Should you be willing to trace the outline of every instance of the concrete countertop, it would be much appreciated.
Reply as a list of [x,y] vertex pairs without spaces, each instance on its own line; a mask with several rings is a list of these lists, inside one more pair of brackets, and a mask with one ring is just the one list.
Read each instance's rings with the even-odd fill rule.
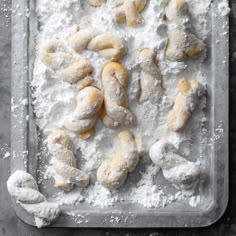
[[11,0],[1,0],[0,3],[0,122],[0,176],[1,180],[0,185],[1,192],[0,193],[0,236],[12,236],[16,235],[23,236],[36,236],[43,235],[48,236],[58,235],[56,236],[68,235],[72,236],[74,235],[87,236],[94,235],[98,236],[102,235],[111,236],[121,235],[132,236],[132,235],[139,236],[165,236],[178,235],[185,236],[189,235],[194,236],[205,235],[209,236],[213,235],[226,236],[236,235],[236,201],[233,200],[236,198],[236,167],[236,147],[235,143],[236,141],[236,65],[236,1],[231,0],[230,4],[231,8],[230,21],[230,130],[230,158],[230,191],[229,204],[225,214],[218,222],[211,226],[206,228],[192,229],[106,229],[69,229],[51,228],[39,229],[26,225],[17,218],[12,207],[11,200],[6,188],[6,182],[9,176],[10,166],[10,158],[3,158],[4,154],[10,151],[10,114],[11,94],[10,90],[11,78],[11,31],[10,24],[11,4]]

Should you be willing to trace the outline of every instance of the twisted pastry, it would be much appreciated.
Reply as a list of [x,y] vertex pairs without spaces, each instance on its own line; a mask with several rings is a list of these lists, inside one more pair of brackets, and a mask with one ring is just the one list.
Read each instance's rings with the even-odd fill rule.
[[82,139],[87,139],[93,135],[95,131],[94,127],[96,123],[98,114],[102,106],[103,102],[103,95],[101,91],[94,87],[90,86],[83,89],[78,93],[77,98],[77,106],[74,112],[74,113],[73,117],[67,118],[64,123],[64,126],[69,130],[78,134],[78,136]]
[[205,89],[203,85],[199,82],[196,80],[190,80],[188,81],[184,79],[182,79],[178,84],[178,90],[179,90],[176,96],[174,105],[172,109],[169,112],[167,119],[167,125],[170,130],[177,132],[181,130],[185,125],[188,121],[191,116],[192,113],[195,109],[198,103],[201,96],[203,96]]
[[107,1],[105,0],[88,0],[89,4],[90,5],[95,7],[99,7],[100,6]]
[[132,172],[136,167],[139,161],[140,156],[143,154],[143,148],[140,140],[136,139],[131,132],[127,131],[122,131],[118,136],[120,144],[120,147],[116,153],[111,157],[105,160],[100,166],[97,171],[97,180],[103,185],[108,188],[116,189],[120,187],[125,181],[127,177],[128,173]]
[[183,0],[169,0],[169,1],[165,10],[166,19],[168,24],[167,34],[168,36],[168,41],[166,49],[166,55],[169,60],[176,61],[181,61],[187,58],[195,59],[199,57],[203,51],[205,47],[204,43],[191,32],[190,20],[188,12],[188,8],[187,3]]
[[128,98],[127,94],[128,80],[128,73],[126,69],[122,64],[115,62],[111,62],[106,64],[103,68],[101,72],[101,79],[104,92],[104,110],[101,115],[101,118],[105,126],[112,128],[116,128],[120,125],[125,125],[131,127],[135,125],[137,121],[135,116],[129,111],[128,106]]
[[48,202],[47,201],[44,195],[39,192],[37,184],[33,177],[29,174],[23,171],[17,171],[11,175],[7,182],[7,186],[9,194],[16,199],[16,202],[20,204],[22,208],[32,216],[34,217],[35,223],[38,228],[46,226],[52,223],[60,215],[60,210],[57,204]]
[[51,161],[52,167],[55,172],[54,180],[55,178],[55,187],[60,188],[64,190],[71,190],[75,184],[80,187],[86,187],[89,183],[89,176],[80,170],[76,168],[76,160],[74,155],[72,151],[73,146],[72,142],[66,132],[60,129],[54,129],[48,137],[48,147],[49,151],[52,155]]
[[40,49],[40,58],[43,63],[47,66],[56,71],[61,71],[60,76],[62,77],[63,81],[67,82],[71,84],[76,84],[78,87],[80,89],[93,83],[94,81],[90,74],[93,72],[93,67],[89,60],[81,58],[82,59],[75,58],[71,53],[65,52],[65,46],[62,41],[55,39],[51,39],[44,42]]
[[141,50],[140,55],[140,61],[141,61],[140,65],[141,69],[140,78],[140,91],[139,102],[140,104],[148,100],[153,104],[157,104],[162,96],[164,92],[162,86],[162,76],[158,67],[158,63],[156,59],[156,53],[151,50],[151,49],[146,48]]
[[126,52],[125,48],[121,39],[115,36],[106,33],[102,33],[97,30],[93,28],[88,28],[90,29],[81,29],[83,30],[78,29],[78,32],[71,36],[68,40],[68,41],[70,45],[77,53],[81,53],[82,50],[86,49],[98,52],[104,57],[109,60],[113,60],[118,61],[122,59],[126,53]]
[[144,20],[140,13],[143,11],[147,3],[147,0],[124,0],[123,3],[117,5],[114,11],[114,18],[118,23],[122,23],[126,21],[128,26],[136,26],[142,24]]
[[169,142],[164,140],[160,140],[153,145],[149,151],[149,155],[151,159],[155,164],[161,168],[165,179],[174,184],[176,188],[186,189],[190,189],[194,188],[199,180],[200,174],[200,169],[199,165],[193,162],[187,160],[183,157],[179,155],[176,149],[173,144]]

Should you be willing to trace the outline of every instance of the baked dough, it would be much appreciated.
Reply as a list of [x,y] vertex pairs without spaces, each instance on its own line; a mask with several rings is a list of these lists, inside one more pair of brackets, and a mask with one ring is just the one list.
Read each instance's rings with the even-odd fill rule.
[[88,0],[89,5],[96,7],[100,7],[103,3],[106,3],[106,0]]
[[109,60],[118,61],[122,59],[126,53],[126,50],[124,45],[121,39],[116,36],[107,33],[103,33],[93,28],[79,29],[78,27],[78,31],[68,39],[69,44],[77,53],[81,53],[82,50],[86,49],[98,52],[99,53],[105,58]]
[[140,13],[143,11],[147,3],[147,0],[124,0],[123,3],[120,4],[115,7],[113,14],[114,18],[118,23],[122,23],[126,21],[128,26],[137,26],[143,23],[143,18]]
[[103,95],[101,91],[97,88],[91,86],[87,87],[86,87],[80,91],[79,92],[77,96],[77,106],[72,117],[69,117],[65,120],[64,125],[67,129],[77,134],[79,138],[83,139],[87,139],[94,135],[95,132],[94,127],[96,123],[98,115],[102,106],[103,102]]
[[199,181],[200,173],[200,168],[198,164],[187,160],[183,157],[178,154],[177,150],[172,143],[165,140],[160,140],[153,145],[149,151],[149,155],[154,164],[155,164],[162,169],[163,175],[165,179],[172,183],[176,188],[185,189],[193,189]]
[[112,156],[104,161],[100,166],[97,171],[97,180],[103,185],[108,188],[113,189],[119,188],[125,181],[127,177],[128,173],[132,172],[136,167],[139,161],[140,156],[143,154],[144,150],[141,141],[135,138],[133,134],[129,131],[124,131],[118,134],[118,139],[119,137],[120,146],[116,153]]
[[195,109],[199,101],[199,100],[203,95],[205,91],[204,87],[201,83],[196,80],[189,80],[182,79],[178,84],[178,92],[176,96],[174,104],[171,110],[169,111],[167,119],[167,125],[170,130],[177,132],[183,129],[186,124],[191,116],[192,113]]
[[104,109],[101,114],[101,118],[105,126],[109,128],[116,128],[120,125],[123,125],[131,127],[137,123],[136,118],[133,114],[128,108],[128,98],[127,94],[128,80],[128,73],[125,67],[121,64],[117,62],[109,62],[102,68],[101,75],[101,79],[103,88],[104,96]]
[[54,221],[56,220],[60,213],[59,205],[47,201],[44,195],[39,192],[37,184],[33,176],[28,173],[24,171],[18,170],[10,176],[7,182],[7,188],[10,195],[15,198],[16,202],[27,212],[34,217],[35,224],[39,228],[50,225]]
[[167,24],[167,30],[168,40],[166,50],[166,55],[169,60],[176,61],[181,61],[187,58],[195,59],[199,57],[204,50],[205,44],[196,36],[192,32],[192,28],[190,24],[190,18],[188,12],[188,6],[185,0],[169,0],[169,1],[165,9],[165,12]]
[[71,53],[65,51],[65,46],[63,42],[57,39],[51,39],[43,42],[40,48],[40,58],[43,63],[50,68],[54,70],[59,72],[59,74],[63,81],[76,85],[80,89],[86,86],[91,85],[94,81],[91,75],[93,71],[93,67],[88,59],[81,58],[79,59],[74,57]]
[[149,100],[151,103],[155,105],[159,103],[160,99],[163,95],[164,91],[162,87],[162,76],[158,66],[157,55],[154,51],[148,48],[147,48],[140,50],[140,83],[139,81],[140,89],[140,95],[138,100],[141,105],[144,102]]
[[48,149],[52,156],[51,161],[52,167],[55,173],[54,176],[55,183],[55,187],[63,189],[68,191],[72,189],[74,185],[81,187],[86,187],[89,183],[89,176],[80,170],[76,168],[76,161],[75,157],[73,153],[73,144],[68,135],[64,130],[60,129],[54,129],[48,137]]

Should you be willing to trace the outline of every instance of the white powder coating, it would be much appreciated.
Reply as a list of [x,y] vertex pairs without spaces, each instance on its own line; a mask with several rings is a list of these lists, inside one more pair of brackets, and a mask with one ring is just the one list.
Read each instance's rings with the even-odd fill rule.
[[153,145],[149,151],[149,155],[151,159],[155,164],[161,168],[165,179],[174,184],[178,188],[185,190],[186,189],[194,189],[194,188],[199,180],[200,170],[199,165],[196,163],[188,161],[183,157],[180,156],[175,148],[172,144],[165,140],[160,140]]
[[[166,25],[163,19],[166,0],[150,0],[142,14],[145,23],[139,27],[133,28],[128,27],[124,24],[118,24],[114,21],[111,13],[113,8],[120,1],[110,0],[99,8],[89,7],[86,1],[72,0],[39,0],[37,4],[37,12],[41,25],[37,40],[37,46],[46,39],[55,38],[61,39],[68,45],[66,41],[75,31],[78,24],[84,28],[92,27],[119,37],[123,39],[128,51],[122,62],[129,71],[129,87],[128,91],[130,110],[137,116],[138,125],[132,129],[135,136],[142,138],[147,150],[160,138],[165,137],[177,147],[182,146],[182,155],[187,156],[192,152],[192,143],[200,145],[202,123],[205,119],[205,115],[201,110],[206,104],[203,98],[183,133],[175,133],[168,130],[166,126],[166,117],[176,93],[176,86],[181,78],[196,79],[205,85],[206,79],[203,71],[205,54],[196,61],[178,62],[171,62],[166,59],[164,54],[166,43]],[[140,180],[134,181],[132,176],[123,190],[117,191],[110,191],[99,185],[93,177],[90,187],[82,192],[76,189],[71,193],[67,193],[67,200],[63,201],[63,194],[59,192],[60,202],[74,204],[78,199],[102,207],[111,206],[116,202],[125,201],[139,203],[147,207],[162,207],[176,200],[182,200],[175,191],[173,195],[165,194],[162,188],[166,181],[161,188],[154,178],[158,172],[156,167],[145,161],[140,175]],[[62,80],[56,73],[42,64],[36,50],[36,55],[34,71],[34,78],[32,82],[35,111],[39,128],[47,135],[55,128],[61,128],[66,117],[72,115],[76,105],[76,93],[70,85]],[[75,148],[79,150],[80,164],[79,168],[87,173],[91,173],[92,177],[103,160],[117,149],[117,133],[123,129],[111,130],[105,127],[99,120],[96,126],[96,133],[94,137],[85,141],[74,138]],[[141,105],[137,104],[139,72],[139,53],[142,48],[150,48],[156,50],[160,68],[163,78],[163,85],[165,89],[165,94],[159,104],[153,105],[148,101]],[[196,35],[203,40],[207,39],[208,31],[207,14],[210,8],[211,0],[187,0],[189,7],[190,16]],[[100,78],[101,66],[107,61],[96,52],[83,50],[81,56],[89,59],[94,67],[95,86],[101,87]],[[198,154],[190,158],[196,161],[200,155],[201,149]],[[159,172],[158,179],[163,178]],[[69,199],[71,194],[71,202]]]
[[194,196],[190,197],[189,203],[192,207],[196,207],[200,202],[200,196],[198,195],[199,196]]
[[35,223],[38,228],[46,226],[52,223],[60,214],[60,210],[57,204],[53,203],[47,202],[46,198],[39,192],[36,181],[34,179],[31,175],[23,171],[17,171],[11,175],[7,182],[7,188],[10,195],[15,198],[16,202],[21,205],[24,210],[34,217]]
[[230,10],[229,5],[228,7],[228,2],[226,1],[219,1],[218,6],[218,14],[219,14],[223,16],[227,16],[229,14]]
[[5,159],[10,157],[12,155],[8,152],[6,152],[2,158]]

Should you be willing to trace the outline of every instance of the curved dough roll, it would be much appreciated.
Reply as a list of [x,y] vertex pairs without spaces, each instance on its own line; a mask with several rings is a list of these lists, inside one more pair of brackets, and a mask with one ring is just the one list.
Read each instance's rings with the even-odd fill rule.
[[32,216],[34,217],[35,224],[39,228],[50,225],[54,221],[56,220],[60,213],[60,209],[58,205],[54,203],[47,201],[44,195],[39,192],[37,184],[35,180],[32,175],[23,171],[18,170],[10,176],[7,182],[7,186],[9,194],[16,199],[17,203],[21,205],[22,208]]
[[45,41],[40,48],[40,58],[43,63],[50,68],[56,71],[59,71],[63,81],[67,82],[76,86],[80,89],[93,83],[94,81],[90,74],[93,72],[93,67],[88,59],[81,58],[79,59],[74,57],[73,55],[65,51],[65,46],[62,41],[55,39],[51,39]]
[[192,113],[195,109],[199,101],[199,100],[203,95],[205,91],[204,87],[201,83],[196,80],[189,80],[182,79],[178,84],[178,92],[176,96],[173,108],[170,111],[167,118],[167,127],[173,131],[177,132],[184,128],[184,127],[188,121],[191,116]]
[[111,157],[105,160],[100,166],[97,171],[97,180],[103,185],[108,188],[115,189],[120,187],[125,181],[129,172],[132,172],[136,167],[139,161],[139,159],[143,152],[143,148],[140,140],[136,140],[132,133],[128,131],[124,131],[119,133],[118,137],[120,142],[120,147],[116,153]]
[[158,63],[156,57],[157,56],[155,52],[148,48],[147,48],[140,50],[140,66],[141,70],[140,75],[140,95],[138,100],[140,104],[148,100],[154,105],[159,103],[160,99],[163,95],[164,91],[162,87],[162,76],[160,71],[158,67]]
[[88,0],[89,5],[96,7],[100,7],[103,3],[106,3],[106,0]]
[[55,181],[55,187],[60,188],[67,191],[72,189],[74,185],[81,187],[86,187],[89,183],[89,176],[80,170],[76,168],[76,160],[72,150],[73,146],[72,142],[68,135],[65,131],[60,129],[52,130],[52,133],[48,137],[48,149],[52,156],[51,161],[52,167],[55,173],[54,177]]
[[143,11],[147,3],[147,1],[145,0],[124,0],[122,4],[117,5],[113,13],[114,18],[118,23],[122,23],[126,21],[128,26],[136,26],[142,24],[144,20],[140,13]]
[[116,36],[114,36],[110,34],[100,32],[97,30],[93,28],[89,28],[87,29],[78,29],[78,32],[71,36],[68,40],[69,44],[77,53],[81,53],[82,50],[86,49],[98,52],[99,53],[105,58],[109,60],[111,60],[118,61],[122,59],[126,53],[126,50],[124,45],[121,39]]
[[187,3],[183,0],[169,0],[169,1],[165,10],[166,19],[168,27],[167,31],[168,39],[166,50],[166,55],[169,60],[176,61],[181,61],[187,58],[195,59],[199,57],[204,50],[205,44],[191,32],[190,19],[188,12],[188,8]]
[[74,112],[73,117],[69,117],[65,120],[64,125],[67,129],[71,131],[76,133],[81,139],[87,139],[92,136],[95,132],[94,127],[96,123],[98,114],[102,106],[103,102],[103,95],[101,91],[94,87],[90,86],[85,88],[80,91],[79,92],[77,96],[77,106]]
[[105,125],[110,128],[115,128],[119,126],[119,125],[123,125],[131,127],[137,123],[136,118],[133,114],[128,108],[128,98],[127,94],[128,80],[128,73],[126,69],[122,64],[115,62],[111,62],[106,64],[103,68],[101,72],[101,76],[102,84],[104,92],[104,101],[105,109],[100,117]]
[[179,155],[176,149],[173,144],[165,140],[160,140],[153,145],[149,151],[149,155],[152,161],[158,166],[162,169],[163,174],[164,178],[175,185],[175,187],[183,189],[191,189],[195,187],[199,180],[200,174],[200,168],[198,164],[187,160],[183,157]]

